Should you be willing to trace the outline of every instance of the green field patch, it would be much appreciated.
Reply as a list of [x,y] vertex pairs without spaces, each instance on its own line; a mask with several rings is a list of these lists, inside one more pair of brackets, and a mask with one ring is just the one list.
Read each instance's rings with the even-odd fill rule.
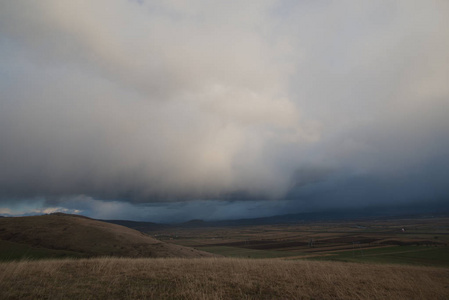
[[330,260],[335,261],[358,262],[380,263],[399,264],[421,265],[449,267],[449,247],[445,246],[438,247],[418,246],[396,246],[394,247],[390,247],[370,249],[360,249],[356,248],[348,251],[334,252],[329,256],[317,257],[311,258],[315,260]]
[[208,252],[225,256],[226,257],[249,258],[276,258],[294,256],[302,255],[302,252],[285,251],[265,250],[258,250],[226,246],[211,246],[209,247],[198,247],[197,249]]

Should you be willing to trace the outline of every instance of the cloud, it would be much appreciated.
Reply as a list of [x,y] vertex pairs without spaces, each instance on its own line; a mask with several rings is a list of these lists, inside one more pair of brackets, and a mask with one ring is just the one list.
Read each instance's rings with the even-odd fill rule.
[[[448,4],[444,1],[350,1],[337,3],[281,1],[214,1],[73,1],[69,3],[49,1],[11,1],[0,5],[0,187],[0,197],[4,203],[42,197],[50,202],[74,196],[81,206],[80,194],[104,202],[102,209],[114,216],[123,206],[164,201],[200,201],[219,198],[232,208],[231,200],[284,199],[316,207],[378,203],[380,197],[396,199],[447,197],[449,190],[443,185],[449,169],[445,159],[448,147],[449,59]],[[380,195],[368,201],[367,195]]]
[[[277,60],[286,52],[276,42],[277,37],[264,38],[258,32],[258,26],[263,24],[269,7],[264,1],[256,5],[249,15],[242,16],[238,8],[223,3],[224,11],[202,2],[187,8],[174,1],[171,5],[155,2],[137,7],[134,3],[118,1],[100,3],[80,2],[65,4],[54,1],[31,3],[18,1],[4,5],[2,20],[3,36],[2,43],[8,51],[2,58],[8,66],[9,85],[5,85],[1,137],[6,147],[1,156],[8,171],[2,174],[3,190],[12,195],[48,194],[53,195],[83,193],[106,197],[123,197],[127,195],[134,199],[199,196],[208,195],[216,196],[243,189],[254,193],[278,195],[283,191],[277,186],[284,180],[269,174],[272,167],[265,162],[264,148],[267,142],[280,145],[308,137],[300,125],[299,110],[285,92],[285,78],[292,68]],[[261,169],[259,173],[251,170],[254,165]]]
[[[245,201],[217,200],[209,199],[163,203],[147,203],[133,204],[128,202],[118,201],[108,201],[96,199],[83,195],[71,197],[63,197],[41,204],[42,207],[57,207],[61,206],[66,208],[66,212],[70,212],[76,209],[78,213],[99,219],[121,219],[167,223],[185,222],[194,219],[201,219],[206,221],[247,218],[265,216],[271,216],[277,213],[284,213],[288,210],[286,202],[281,200],[273,201]],[[33,211],[39,211],[38,208]]]

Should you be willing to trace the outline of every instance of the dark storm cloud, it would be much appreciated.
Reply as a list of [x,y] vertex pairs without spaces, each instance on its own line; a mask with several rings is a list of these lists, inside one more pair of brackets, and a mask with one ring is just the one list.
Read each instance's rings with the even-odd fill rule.
[[[352,1],[344,2],[242,1],[238,3],[198,1],[38,1],[11,1],[0,4],[0,198],[5,208],[19,202],[38,203],[44,208],[77,209],[103,216],[129,211],[129,215],[141,219],[141,212],[159,211],[176,218],[168,211],[185,210],[200,216],[217,208],[216,218],[233,214],[255,216],[292,210],[365,205],[447,198],[449,127],[449,53],[448,4],[444,1]],[[151,203],[163,201],[170,203],[156,208]]]
[[[154,2],[141,8],[121,1],[100,3],[81,2],[61,4],[56,1],[33,3],[19,1],[2,5],[2,62],[5,67],[0,136],[2,140],[1,161],[4,170],[1,175],[1,189],[5,197],[60,196],[83,193],[97,197],[147,201],[210,196],[215,197],[242,190],[246,193],[272,196],[279,196],[283,191],[287,174],[271,174],[277,163],[265,159],[265,144],[282,145],[285,139],[300,139],[302,134],[297,108],[283,90],[284,78],[290,71],[277,59],[287,51],[278,47],[274,37],[264,40],[253,27],[263,22],[266,4],[261,2],[248,14],[243,15],[224,4],[224,10],[202,3],[185,7],[181,3],[170,5]],[[171,14],[184,15],[186,20],[174,21]],[[228,24],[226,17],[231,17],[234,23]],[[230,49],[227,45],[236,44]]]

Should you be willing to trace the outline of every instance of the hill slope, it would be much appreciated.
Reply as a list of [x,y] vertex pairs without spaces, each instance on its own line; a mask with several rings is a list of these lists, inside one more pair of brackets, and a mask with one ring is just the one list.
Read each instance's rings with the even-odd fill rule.
[[138,231],[122,226],[103,222],[80,216],[63,214],[54,214],[41,216],[5,218],[0,218],[0,238],[2,244],[26,246],[35,249],[48,249],[54,251],[64,251],[81,256],[112,256],[135,257],[184,257],[188,258],[213,256],[212,254],[186,247],[161,242]]

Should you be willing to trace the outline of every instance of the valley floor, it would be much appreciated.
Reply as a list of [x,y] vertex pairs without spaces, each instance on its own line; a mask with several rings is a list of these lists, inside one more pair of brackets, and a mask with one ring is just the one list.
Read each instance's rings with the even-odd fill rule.
[[449,268],[376,264],[330,262],[326,261],[287,261],[276,259],[264,259],[260,260],[224,258],[182,259],[171,258],[165,259],[97,258],[93,259],[40,260],[36,261],[16,261],[0,263],[0,299],[449,299]]

